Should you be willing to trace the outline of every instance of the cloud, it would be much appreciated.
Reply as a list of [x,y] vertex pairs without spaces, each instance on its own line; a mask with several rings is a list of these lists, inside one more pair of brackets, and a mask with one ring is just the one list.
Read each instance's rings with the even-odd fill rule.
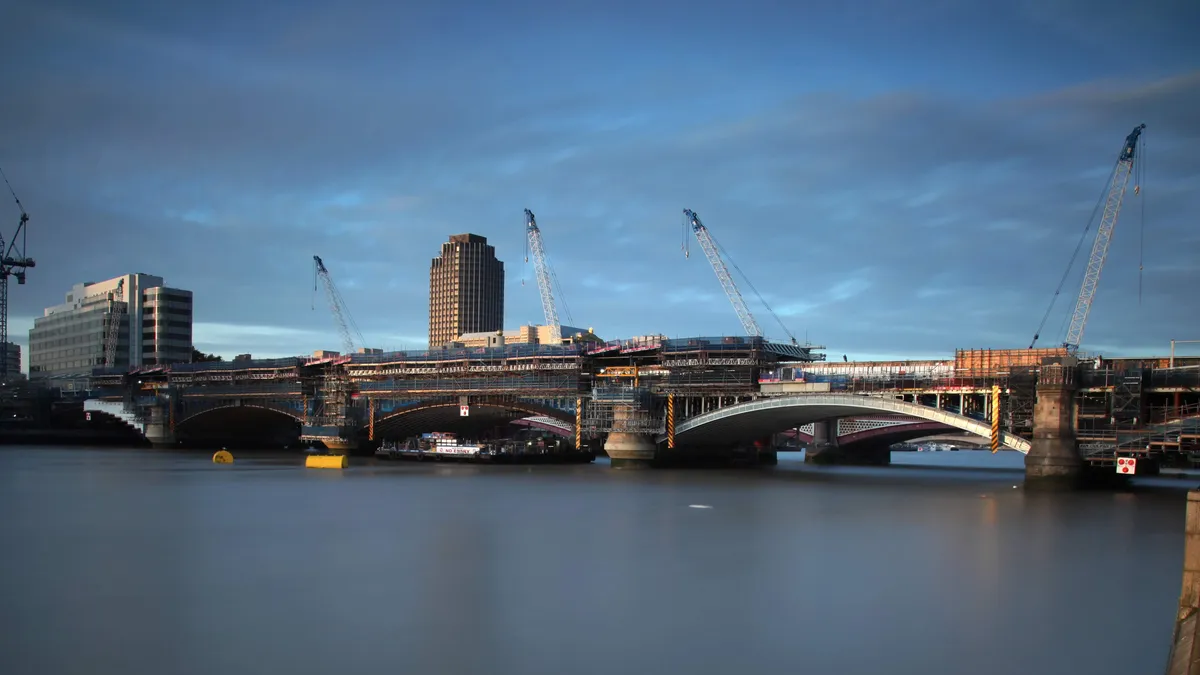
[[[769,41],[799,19],[768,13],[744,38],[724,33],[745,20],[713,8],[673,19],[666,9],[630,6],[626,29],[606,34],[616,14],[575,17],[560,9],[521,4],[483,30],[472,20],[447,25],[439,8],[336,10],[300,6],[289,18],[264,10],[244,17],[253,39],[215,29],[212,17],[181,3],[170,21],[51,3],[17,2],[11,16],[28,28],[0,48],[0,72],[22,104],[0,106],[0,160],[32,215],[30,253],[39,260],[28,285],[12,291],[14,312],[33,315],[78,281],[143,270],[196,292],[197,340],[223,351],[304,352],[339,344],[321,297],[313,298],[312,255],[322,255],[362,331],[382,341],[424,343],[429,260],[451,232],[485,234],[506,263],[508,327],[542,318],[537,289],[523,262],[523,207],[534,209],[576,324],[592,325],[601,335],[738,333],[742,328],[702,255],[683,258],[682,208],[695,208],[721,243],[746,300],[768,334],[779,334],[749,282],[793,331],[842,351],[948,353],[958,346],[1026,347],[1074,249],[1124,137],[1136,123],[1147,122],[1144,190],[1127,198],[1085,337],[1109,349],[1130,349],[1200,332],[1200,318],[1184,311],[1197,280],[1200,130],[1200,63],[1146,48],[1135,72],[1077,67],[1090,54],[1086,36],[1066,36],[1077,55],[1027,67],[1028,36],[1070,31],[1071,3],[1023,4],[994,20],[1008,34],[1009,70],[971,72],[990,42],[921,79],[921,45],[894,52],[837,30],[853,17],[830,7],[805,20],[830,26],[820,70],[803,40]],[[935,2],[910,7],[880,0],[860,7],[864,35],[887,28],[885,18],[913,22],[939,16]],[[1161,12],[1138,23],[1173,51],[1171,16]],[[522,51],[500,37],[523,20],[541,47]],[[1057,326],[1078,288],[1077,273],[1063,290],[1051,326]],[[1116,5],[1090,21],[1119,37]],[[677,22],[662,45],[615,38],[654,34]],[[983,22],[956,3],[940,21]],[[1137,294],[1139,258],[1143,263],[1141,303]],[[870,70],[851,59],[874,57]]]

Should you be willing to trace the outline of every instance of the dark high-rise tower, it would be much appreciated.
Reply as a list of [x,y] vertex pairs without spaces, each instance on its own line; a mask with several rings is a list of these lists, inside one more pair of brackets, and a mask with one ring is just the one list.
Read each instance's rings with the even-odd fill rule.
[[429,347],[438,347],[466,333],[503,330],[504,266],[496,257],[494,247],[487,244],[486,238],[475,234],[458,234],[450,237],[448,242],[442,244],[440,255],[432,259],[430,275]]

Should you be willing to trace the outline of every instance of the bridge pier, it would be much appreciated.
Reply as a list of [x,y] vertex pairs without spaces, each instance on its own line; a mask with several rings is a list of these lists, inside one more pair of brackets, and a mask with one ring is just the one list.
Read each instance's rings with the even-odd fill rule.
[[154,448],[159,449],[174,448],[176,444],[176,438],[171,424],[169,411],[163,407],[157,405],[150,408],[147,422],[144,429],[144,435]]
[[1025,487],[1032,489],[1071,489],[1079,487],[1083,472],[1083,462],[1078,449],[1074,425],[1074,412],[1076,385],[1074,367],[1046,364],[1039,375],[1033,421],[1033,436],[1030,449],[1025,458]]
[[840,453],[838,443],[838,419],[817,420],[813,424],[812,440],[805,450],[805,463],[830,464],[839,463]]
[[656,445],[651,437],[645,434],[622,432],[610,432],[607,436],[604,446],[604,450],[609,457],[612,468],[646,468],[651,466],[656,457]]

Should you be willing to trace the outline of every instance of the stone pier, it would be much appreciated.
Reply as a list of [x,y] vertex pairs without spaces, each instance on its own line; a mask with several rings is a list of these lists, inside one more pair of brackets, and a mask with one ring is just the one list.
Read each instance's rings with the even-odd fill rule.
[[656,456],[656,446],[652,439],[649,435],[623,432],[610,432],[604,444],[604,450],[609,457],[612,468],[645,468],[651,466]]
[[1166,670],[1167,675],[1200,675],[1200,491],[1192,491],[1187,494],[1184,552],[1182,579],[1182,585],[1171,650]]
[[170,422],[168,410],[162,406],[155,405],[149,409],[149,413],[144,432],[145,437],[150,441],[152,447],[160,449],[176,447],[176,438]]
[[604,449],[613,468],[645,468],[650,466],[656,457],[656,445],[651,435],[632,431],[637,428],[638,412],[635,408],[628,406],[614,407],[614,429],[631,429],[627,431],[611,431],[606,438]]
[[1074,365],[1044,365],[1038,379],[1031,448],[1025,458],[1025,485],[1027,489],[1070,489],[1079,487],[1082,475],[1083,462],[1078,450],[1074,425],[1074,412],[1076,385]]

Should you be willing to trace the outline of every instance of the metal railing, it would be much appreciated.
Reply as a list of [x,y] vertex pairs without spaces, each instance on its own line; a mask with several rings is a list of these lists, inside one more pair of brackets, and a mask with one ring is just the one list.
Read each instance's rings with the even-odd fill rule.
[[582,391],[580,380],[573,376],[518,376],[512,377],[476,378],[394,379],[380,382],[360,381],[356,386],[361,393],[413,392],[424,391],[447,392],[484,392],[501,394],[508,392],[573,392]]
[[455,348],[413,351],[401,351],[378,354],[350,354],[350,363],[355,365],[442,361],[481,360],[495,360],[536,357],[568,357],[583,353],[583,346],[576,344],[562,346],[534,344],[513,344],[500,347]]

